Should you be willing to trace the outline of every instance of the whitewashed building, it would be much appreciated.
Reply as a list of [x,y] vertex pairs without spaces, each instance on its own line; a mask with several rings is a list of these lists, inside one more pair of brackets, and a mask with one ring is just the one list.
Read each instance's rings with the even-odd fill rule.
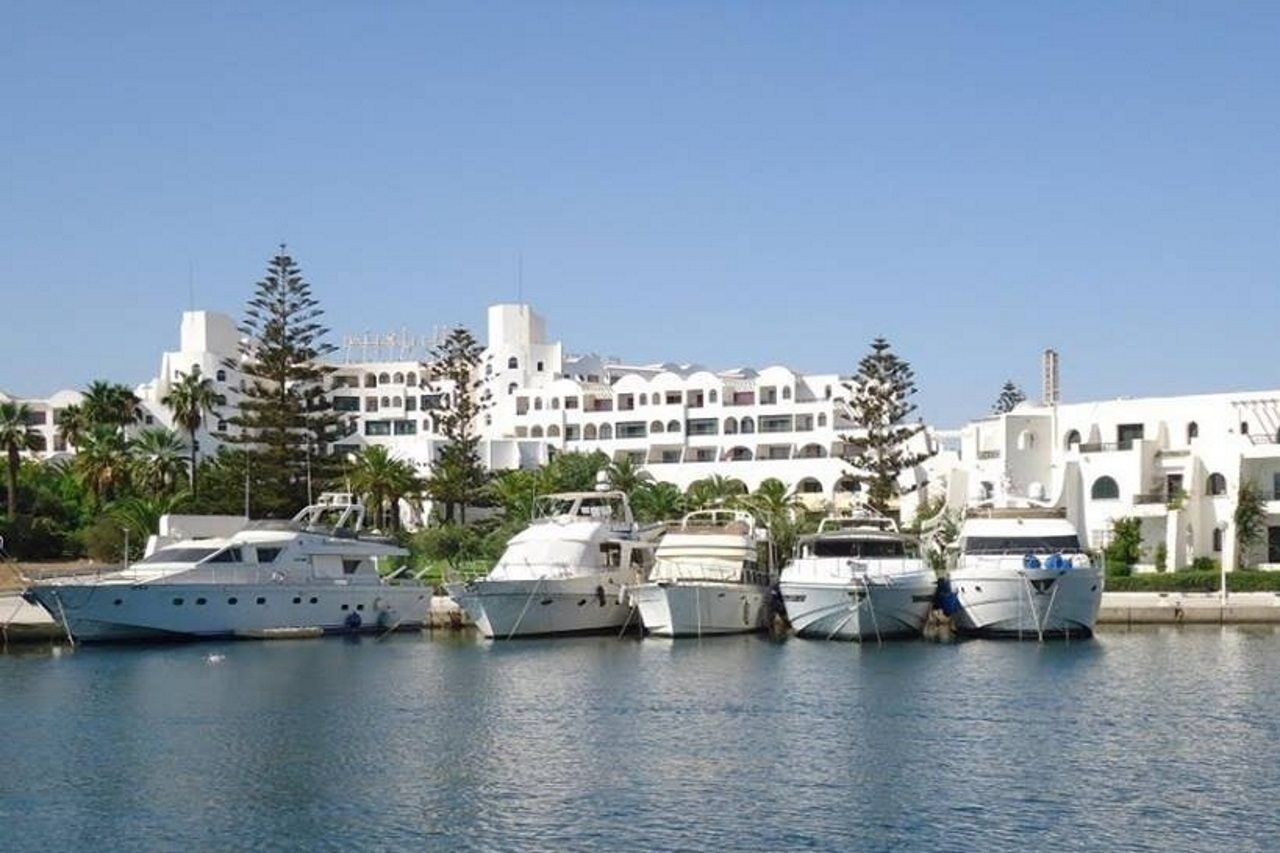
[[1103,547],[1108,541],[1114,519],[1140,518],[1145,550],[1140,568],[1152,569],[1161,558],[1169,570],[1188,566],[1197,558],[1211,558],[1233,568],[1237,559],[1234,516],[1241,484],[1250,480],[1262,493],[1268,521],[1263,539],[1244,562],[1280,569],[1280,390],[1154,398],[1139,398],[1051,405],[1023,403],[1009,413],[972,422],[958,432],[957,455],[932,466],[935,480],[948,480],[949,503],[956,507],[967,501],[1006,494],[1046,498],[1066,506],[1092,547]]

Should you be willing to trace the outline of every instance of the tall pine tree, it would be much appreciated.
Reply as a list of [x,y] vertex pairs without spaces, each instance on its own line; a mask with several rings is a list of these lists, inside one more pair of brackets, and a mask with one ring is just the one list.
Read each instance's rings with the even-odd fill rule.
[[433,415],[437,430],[446,440],[433,465],[427,484],[427,492],[431,498],[443,504],[445,522],[453,522],[455,507],[461,507],[461,520],[465,523],[465,508],[487,483],[488,475],[479,454],[478,420],[490,403],[489,393],[477,375],[484,348],[465,327],[455,327],[431,352],[427,366],[431,391],[446,395],[448,403]]
[[320,360],[337,349],[323,340],[328,331],[321,323],[323,312],[284,244],[270,261],[264,278],[258,282],[239,329],[243,336],[238,360],[229,360],[227,366],[243,373],[245,381],[237,399],[237,413],[227,420],[238,430],[224,438],[245,447],[252,472],[250,512],[261,517],[288,517],[307,503],[311,486],[334,478],[334,461],[328,449],[343,431],[343,420],[331,409],[323,384],[332,369]]
[[1026,401],[1026,396],[1018,386],[1011,380],[1007,380],[1004,384],[998,397],[992,408],[993,414],[1005,414],[1010,412],[1020,403]]
[[871,345],[871,352],[861,360],[853,380],[845,385],[851,394],[849,404],[858,434],[841,437],[848,449],[847,461],[857,469],[859,479],[865,484],[867,504],[881,512],[887,512],[894,497],[912,489],[902,489],[899,484],[899,475],[930,457],[932,453],[912,450],[909,443],[926,428],[922,422],[907,423],[907,419],[917,408],[909,399],[916,393],[914,374],[909,364],[890,351],[890,345],[884,338],[876,338]]

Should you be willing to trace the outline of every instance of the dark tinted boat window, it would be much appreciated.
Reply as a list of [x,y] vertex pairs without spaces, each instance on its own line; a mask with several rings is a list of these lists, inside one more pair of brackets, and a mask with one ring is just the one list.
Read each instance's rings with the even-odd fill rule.
[[1059,536],[1025,537],[966,537],[962,543],[962,550],[967,553],[1010,553],[1017,554],[1055,552],[1076,552],[1081,550],[1078,537],[1073,535],[1061,535]]
[[168,548],[159,550],[140,561],[136,564],[167,563],[175,562],[180,563],[192,563],[201,561],[214,554],[217,549],[207,548]]
[[907,555],[903,541],[898,540],[816,539],[812,546],[814,557],[821,557],[899,558]]
[[241,552],[239,548],[227,548],[210,559],[209,563],[220,563],[241,562]]
[[257,560],[260,563],[271,563],[275,561],[282,549],[279,547],[264,547],[260,546],[256,548]]

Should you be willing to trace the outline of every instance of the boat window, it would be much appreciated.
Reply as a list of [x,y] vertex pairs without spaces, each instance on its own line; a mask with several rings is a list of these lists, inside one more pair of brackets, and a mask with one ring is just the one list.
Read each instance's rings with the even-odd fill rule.
[[812,548],[814,557],[848,557],[879,558],[902,557],[907,556],[907,550],[902,540],[817,539],[813,543]]
[[257,560],[258,563],[274,563],[282,549],[279,547],[264,547],[260,546],[256,548]]
[[342,559],[343,571],[345,575],[352,575],[357,571],[362,561],[358,559]]
[[965,553],[976,554],[1023,554],[1031,552],[1076,552],[1081,550],[1078,537],[1074,535],[1058,535],[1056,536],[999,536],[967,537],[962,542],[962,549]]
[[621,558],[621,547],[619,543],[601,543],[600,548],[602,556],[601,562],[604,567],[616,567],[620,566]]
[[241,549],[236,546],[231,548],[227,548],[216,554],[207,561],[210,563],[237,563],[242,562]]
[[158,550],[150,556],[141,560],[136,564],[175,563],[195,563],[205,559],[214,554],[218,550],[214,548],[168,548]]

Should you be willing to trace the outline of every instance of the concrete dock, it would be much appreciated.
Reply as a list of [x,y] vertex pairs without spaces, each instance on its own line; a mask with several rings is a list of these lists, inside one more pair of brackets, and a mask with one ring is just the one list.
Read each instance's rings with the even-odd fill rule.
[[1280,624],[1280,593],[1263,592],[1231,593],[1223,600],[1218,593],[1197,593],[1105,592],[1098,618],[1098,625],[1187,624]]

